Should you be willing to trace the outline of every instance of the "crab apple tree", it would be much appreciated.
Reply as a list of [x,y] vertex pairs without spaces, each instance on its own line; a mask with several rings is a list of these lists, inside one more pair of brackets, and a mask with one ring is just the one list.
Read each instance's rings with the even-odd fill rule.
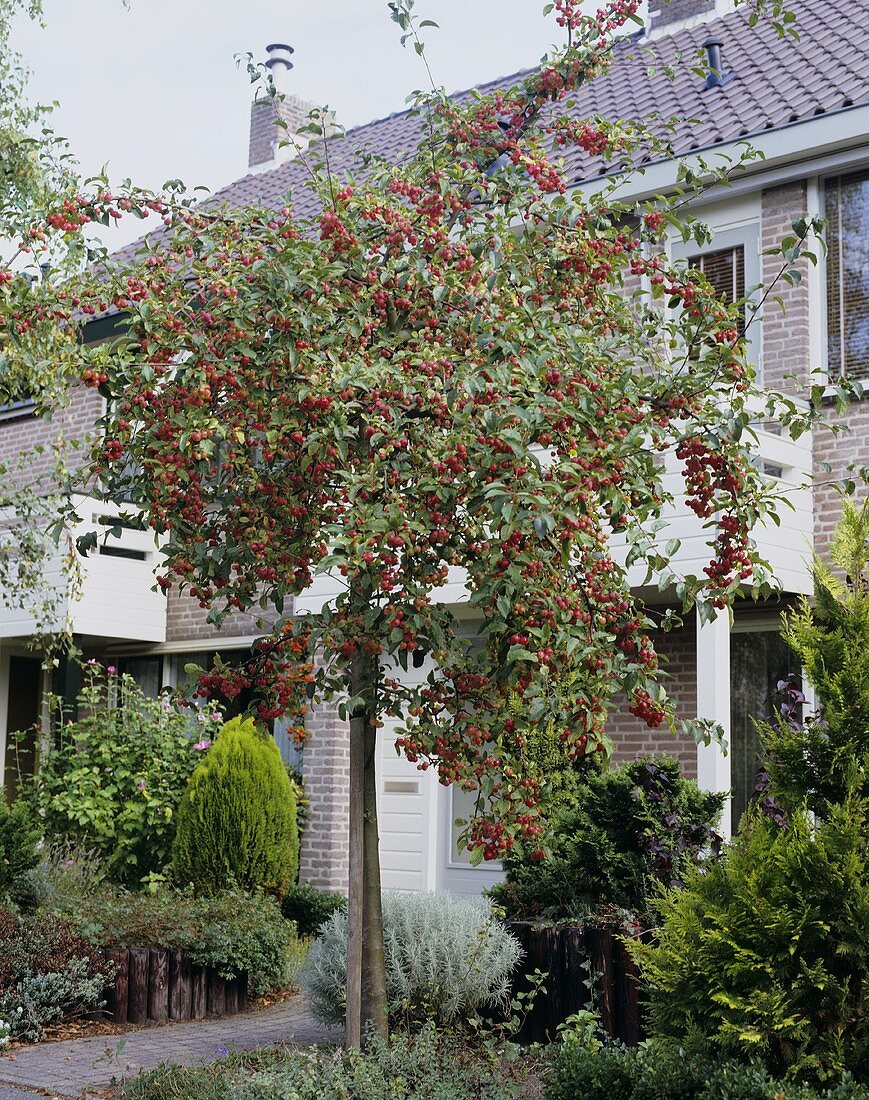
[[[607,65],[613,33],[635,14],[636,0],[613,0],[593,17],[562,0],[555,12],[570,41],[514,87],[452,99],[436,91],[418,98],[420,145],[398,165],[370,156],[339,179],[328,167],[331,138],[316,141],[298,158],[320,203],[316,217],[295,217],[291,197],[282,208],[165,205],[163,230],[131,262],[105,265],[64,288],[57,309],[68,324],[108,304],[126,319],[118,339],[79,348],[84,380],[107,397],[91,491],[129,504],[161,537],[160,587],[185,589],[217,622],[236,609],[270,608],[280,621],[238,667],[215,667],[198,682],[201,694],[254,689],[260,716],[292,715],[301,741],[307,706],[337,699],[350,721],[350,928],[347,1011],[348,1042],[359,1044],[361,1021],[387,1029],[374,762],[377,730],[387,719],[398,722],[397,747],[412,763],[477,794],[477,811],[463,835],[473,859],[496,859],[517,843],[539,848],[547,780],[528,763],[526,740],[539,723],[555,723],[567,757],[611,751],[604,724],[617,691],[650,727],[673,722],[673,709],[659,680],[652,632],[660,623],[631,590],[627,569],[640,561],[707,608],[726,608],[739,591],[768,583],[749,532],[778,502],[752,460],[753,372],[744,352],[746,304],[721,302],[699,270],[667,260],[667,235],[706,241],[706,229],[683,214],[699,173],[680,170],[681,193],[639,205],[616,202],[610,184],[585,193],[568,188],[562,157],[575,151],[629,162],[667,144],[636,125],[578,117],[571,96]],[[684,472],[686,500],[709,529],[710,562],[700,577],[676,578],[669,563],[677,548],[657,537],[671,499],[660,461],[671,453]],[[341,589],[318,613],[292,615],[292,600],[327,572]],[[764,394],[764,409],[796,434],[802,425],[795,407]],[[418,32],[406,0],[392,11],[409,36]],[[732,166],[707,166],[704,187],[725,180]],[[461,584],[461,622],[443,590]],[[410,664],[431,669],[421,684],[402,673]],[[627,561],[610,548],[618,533],[626,535]]]

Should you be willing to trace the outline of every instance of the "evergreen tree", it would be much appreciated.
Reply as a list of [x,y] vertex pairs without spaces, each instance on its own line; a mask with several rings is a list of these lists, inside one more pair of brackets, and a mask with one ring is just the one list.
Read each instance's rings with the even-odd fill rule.
[[177,879],[207,891],[218,890],[234,883],[247,890],[261,889],[282,898],[296,878],[298,859],[298,842],[295,796],[273,737],[257,729],[252,719],[235,718],[224,725],[214,745],[197,767],[181,800],[172,861]]
[[831,546],[831,565],[817,559],[814,564],[815,598],[813,606],[806,600],[786,618],[784,636],[816,691],[821,711],[801,722],[793,708],[787,708],[777,723],[764,726],[762,733],[772,788],[778,798],[791,809],[803,803],[815,814],[827,818],[833,805],[844,802],[851,791],[867,797],[867,760],[869,756],[869,499],[860,507],[845,499],[842,519]]

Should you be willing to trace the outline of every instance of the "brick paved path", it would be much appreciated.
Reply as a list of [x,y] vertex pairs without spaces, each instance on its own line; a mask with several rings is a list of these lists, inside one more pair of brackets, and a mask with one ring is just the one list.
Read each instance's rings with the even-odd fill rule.
[[221,1057],[221,1049],[255,1049],[285,1042],[298,1045],[341,1040],[341,1033],[325,1029],[308,1014],[303,1000],[298,997],[283,1004],[235,1016],[148,1027],[121,1035],[109,1035],[40,1044],[0,1057],[0,1100],[39,1100],[33,1089],[52,1096],[78,1099],[92,1089],[104,1087],[165,1061],[187,1065],[205,1064]]

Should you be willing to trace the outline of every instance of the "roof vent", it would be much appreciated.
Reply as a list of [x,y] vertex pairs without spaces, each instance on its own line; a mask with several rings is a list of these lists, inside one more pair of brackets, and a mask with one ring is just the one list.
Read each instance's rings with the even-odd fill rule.
[[705,86],[707,89],[724,86],[736,77],[736,73],[725,73],[723,66],[723,42],[720,38],[710,37],[703,44],[703,48],[706,52],[708,69]]

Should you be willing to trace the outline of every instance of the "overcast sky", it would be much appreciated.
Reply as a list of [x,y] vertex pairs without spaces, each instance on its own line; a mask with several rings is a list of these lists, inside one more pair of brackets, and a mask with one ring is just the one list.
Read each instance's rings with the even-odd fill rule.
[[[350,127],[401,109],[408,92],[425,85],[426,75],[416,55],[400,48],[398,28],[389,19],[387,0],[129,0],[128,10],[120,0],[45,0],[46,30],[19,19],[12,41],[32,67],[31,98],[41,102],[59,100],[54,129],[67,136],[86,173],[108,164],[110,176],[156,187],[170,177],[215,188],[245,173],[251,91],[246,71],[237,69],[233,55],[249,51],[262,59],[266,43],[282,40],[296,49],[289,91],[336,110],[339,121]],[[440,23],[440,30],[426,29],[427,53],[436,82],[454,91],[535,64],[559,31],[552,18],[541,17],[544,0],[417,0],[417,13]],[[138,227],[130,226],[111,235],[118,245]]]

